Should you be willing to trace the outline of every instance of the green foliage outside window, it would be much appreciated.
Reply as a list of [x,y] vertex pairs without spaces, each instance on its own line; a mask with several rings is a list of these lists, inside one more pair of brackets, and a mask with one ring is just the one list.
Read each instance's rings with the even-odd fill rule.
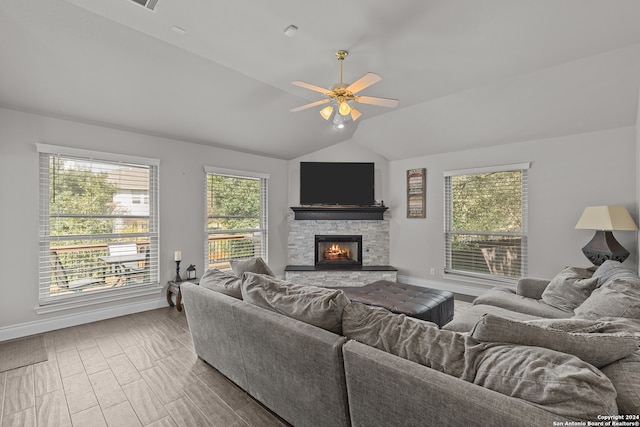
[[251,229],[260,228],[260,216],[261,208],[260,203],[261,183],[259,179],[252,179],[210,174],[207,194],[208,228],[226,230]]
[[118,209],[113,201],[113,197],[117,190],[117,185],[107,182],[107,173],[103,172],[96,173],[81,167],[71,167],[58,158],[52,157],[51,161],[50,186],[50,236],[105,234],[113,232],[113,220],[109,218],[93,217],[103,215],[114,215]]
[[449,229],[447,235],[450,253],[447,266],[451,270],[518,278],[524,271],[522,252],[525,240],[523,224],[523,170],[518,170],[457,175],[449,177],[450,205]]
[[211,173],[207,175],[207,229],[209,233],[207,239],[209,267],[224,268],[228,260],[247,258],[264,254],[264,248],[266,232],[263,228],[267,225],[262,223],[264,214],[262,203],[264,179],[228,176]]
[[512,171],[456,176],[452,177],[452,231],[497,232],[518,232],[522,230],[522,171]]

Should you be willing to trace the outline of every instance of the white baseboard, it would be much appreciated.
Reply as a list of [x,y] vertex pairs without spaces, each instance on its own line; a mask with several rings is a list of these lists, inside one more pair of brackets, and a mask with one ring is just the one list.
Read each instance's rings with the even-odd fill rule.
[[135,303],[121,304],[116,307],[95,310],[74,314],[66,315],[4,327],[0,328],[0,341],[18,338],[64,328],[107,319],[150,310],[167,307],[167,300],[163,297]]
[[456,293],[473,296],[478,296],[484,293],[495,285],[486,285],[475,283],[464,284],[462,283],[456,283],[445,281],[432,280],[402,275],[398,275],[397,280],[398,282],[412,285],[444,290]]

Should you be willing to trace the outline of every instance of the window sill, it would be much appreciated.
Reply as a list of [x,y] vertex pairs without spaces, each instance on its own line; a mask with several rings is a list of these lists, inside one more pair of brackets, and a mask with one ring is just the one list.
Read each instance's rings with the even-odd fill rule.
[[518,279],[516,278],[511,279],[507,278],[502,278],[496,277],[496,278],[481,276],[477,276],[470,274],[468,275],[463,273],[453,272],[444,272],[443,278],[449,280],[461,282],[472,283],[490,287],[499,286],[516,289]]
[[153,295],[161,292],[163,288],[157,284],[138,286],[127,289],[123,288],[116,291],[112,290],[108,292],[92,295],[83,295],[75,296],[69,299],[49,302],[45,305],[41,305],[35,308],[36,314],[44,314],[86,307],[94,305],[129,299],[149,295]]

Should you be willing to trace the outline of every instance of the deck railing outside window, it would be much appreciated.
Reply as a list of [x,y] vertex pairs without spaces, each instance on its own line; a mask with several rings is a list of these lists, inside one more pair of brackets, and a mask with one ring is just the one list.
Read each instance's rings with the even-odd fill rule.
[[132,288],[159,288],[158,267],[158,161],[150,159],[38,144],[40,155],[40,232],[39,301],[41,307],[91,299],[95,302],[97,294],[104,300],[122,298],[123,290],[133,296]]
[[206,168],[205,196],[206,204],[205,213],[206,217],[205,232],[205,265],[209,268],[216,268],[225,269],[229,268],[229,261],[235,259],[244,259],[259,256],[267,260],[267,199],[268,175],[249,172],[235,171],[216,168]]

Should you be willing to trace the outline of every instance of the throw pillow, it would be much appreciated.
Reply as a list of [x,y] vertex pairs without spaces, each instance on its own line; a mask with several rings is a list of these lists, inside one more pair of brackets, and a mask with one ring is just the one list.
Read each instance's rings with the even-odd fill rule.
[[350,303],[342,290],[299,285],[277,279],[266,275],[247,272],[243,274],[241,291],[244,300],[250,303],[338,334],[342,334],[342,318],[344,307]]
[[241,287],[241,280],[239,277],[217,269],[208,269],[203,275],[199,283],[201,287],[216,291],[242,300]]
[[623,415],[636,415],[640,414],[640,350],[627,357],[604,367],[601,370],[611,381],[617,392],[617,402],[619,413]]
[[546,348],[576,356],[584,361],[597,367],[602,367],[631,354],[638,349],[638,343],[635,337],[627,335],[599,334],[587,333],[570,333],[559,330],[541,327],[532,323],[524,323],[495,316],[487,313],[475,326],[470,333],[471,337],[479,341],[490,342],[508,343]]
[[620,262],[612,260],[607,260],[599,266],[593,274],[593,277],[598,279],[598,287],[602,286],[602,285],[611,280],[616,279],[638,278],[638,275],[632,271],[624,267]]
[[622,317],[627,318],[640,319],[640,278],[637,277],[633,278],[618,278],[609,280],[593,292],[584,302],[584,303],[575,309],[575,315],[580,318],[594,319],[598,319],[602,317]]
[[264,274],[273,277],[275,276],[272,271],[260,256],[244,260],[231,260],[230,263],[232,270],[236,276],[240,277],[246,272],[250,272],[258,274]]
[[598,278],[592,278],[592,273],[584,269],[573,267],[567,267],[554,277],[542,293],[541,299],[547,304],[564,311],[571,312],[577,307],[585,301],[596,287],[598,282]]
[[611,382],[601,371],[574,356],[540,347],[528,347],[517,345],[502,345],[488,348],[481,356],[473,383],[515,398],[522,399],[567,419],[585,419],[597,420],[599,415],[608,414],[617,414],[616,392]]

